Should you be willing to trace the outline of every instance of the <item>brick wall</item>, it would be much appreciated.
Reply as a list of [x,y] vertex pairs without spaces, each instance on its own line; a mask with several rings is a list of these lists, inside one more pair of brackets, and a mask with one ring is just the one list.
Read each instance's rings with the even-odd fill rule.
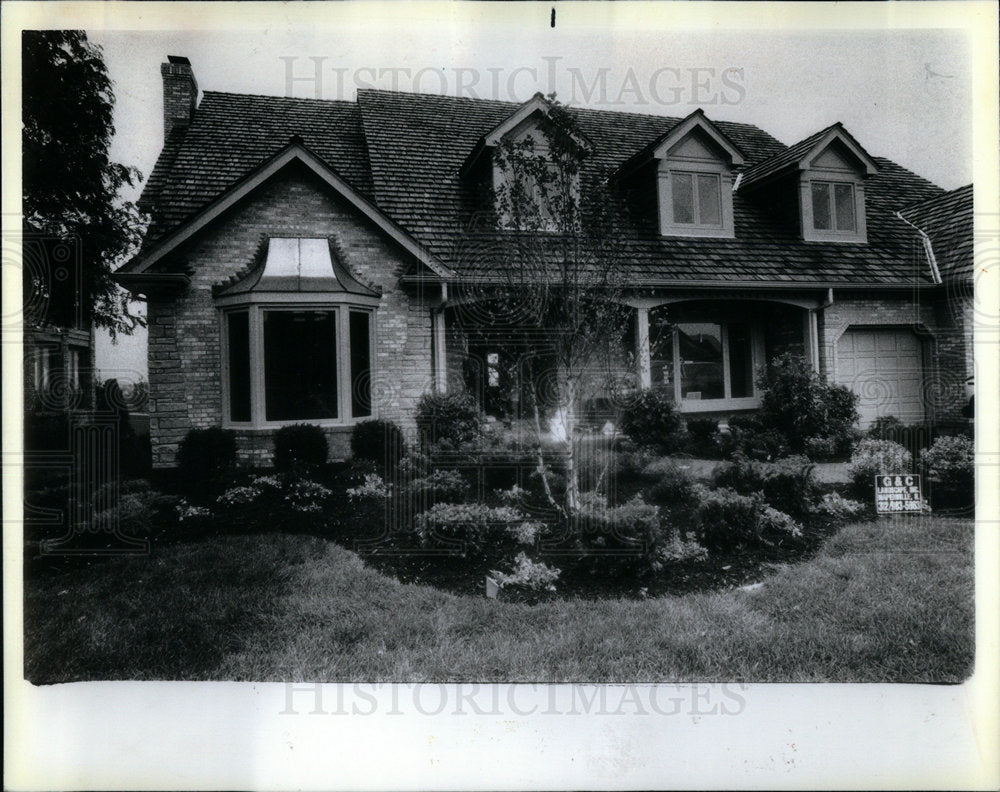
[[924,348],[924,386],[926,417],[942,424],[961,419],[965,372],[965,341],[960,306],[957,311],[942,293],[917,292],[890,297],[859,293],[837,293],[834,304],[822,313],[819,324],[821,355],[821,373],[830,380],[836,380],[836,344],[843,332],[853,326],[882,326],[913,327],[922,340]]
[[[440,293],[404,292],[397,281],[406,264],[404,254],[353,209],[332,195],[306,171],[295,166],[280,174],[178,251],[173,263],[187,265],[191,275],[190,289],[173,300],[151,300],[148,309],[149,325],[150,431],[155,467],[173,466],[178,444],[189,429],[219,426],[222,421],[222,356],[219,313],[212,299],[212,286],[243,270],[252,259],[263,236],[334,237],[352,273],[363,282],[382,291],[375,322],[375,369],[372,386],[373,410],[377,416],[398,421],[408,429],[415,401],[431,384],[431,335],[430,306]],[[265,465],[271,459],[273,430],[238,430],[238,449],[243,460]],[[349,426],[327,429],[332,459],[349,455]]]

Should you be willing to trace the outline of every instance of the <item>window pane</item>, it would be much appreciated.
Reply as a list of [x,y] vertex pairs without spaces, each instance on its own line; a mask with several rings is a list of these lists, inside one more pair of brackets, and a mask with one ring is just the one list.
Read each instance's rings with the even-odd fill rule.
[[832,223],[829,190],[829,185],[825,183],[812,183],[812,196],[813,224],[815,229],[820,230],[832,230]]
[[230,420],[236,422],[250,422],[250,360],[249,337],[249,317],[247,312],[228,313],[228,325],[227,330],[229,375],[228,379]]
[[753,376],[751,335],[749,326],[744,323],[734,323],[728,325],[728,350],[730,377],[730,394],[732,398],[738,398],[749,397],[753,395]]
[[719,192],[720,188],[719,177],[710,175],[698,175],[698,198],[699,212],[698,223],[705,225],[721,225],[720,197]]
[[269,311],[264,313],[264,360],[266,419],[270,421],[328,419],[338,418],[337,397],[336,313],[332,311]]
[[694,223],[694,208],[693,179],[691,174],[685,173],[672,173],[672,197],[674,222],[689,224]]
[[351,371],[352,393],[352,416],[356,418],[371,416],[371,377],[370,316],[369,312],[352,311],[349,318],[350,326]]
[[849,184],[835,184],[834,190],[836,217],[836,226],[838,231],[851,231],[855,230],[855,214],[853,186]]
[[714,323],[684,323],[677,325],[681,368],[681,394],[683,399],[716,399],[724,397],[724,385],[721,326]]

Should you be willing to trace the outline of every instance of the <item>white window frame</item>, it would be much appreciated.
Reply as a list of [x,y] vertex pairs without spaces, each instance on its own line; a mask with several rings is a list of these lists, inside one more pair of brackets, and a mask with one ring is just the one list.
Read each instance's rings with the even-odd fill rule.
[[[661,236],[695,237],[734,238],[734,231],[732,189],[733,181],[731,169],[723,161],[691,160],[682,160],[678,157],[661,160],[658,171],[659,213]],[[683,223],[675,221],[673,206],[673,191],[674,175],[680,173],[693,175],[694,188],[692,193],[694,201],[694,214],[698,216],[697,186],[698,176],[713,176],[717,178],[719,186],[720,222],[716,224],[692,223]]]
[[[731,376],[729,358],[729,322],[706,319],[705,323],[721,325],[722,345],[721,349],[724,383],[724,397],[713,399],[682,399],[680,345],[678,328],[675,326],[672,333],[672,349],[673,353],[672,368],[673,399],[682,412],[707,412],[723,410],[752,409],[760,406],[760,392],[754,375],[751,382],[752,395],[748,397],[731,398]],[[764,358],[763,337],[759,325],[750,322],[751,344],[751,367],[755,375]],[[676,324],[698,323],[694,320],[685,320]]]
[[[354,417],[352,413],[352,385],[350,371],[350,314],[353,310],[369,314],[369,348],[370,370],[374,372],[376,365],[376,314],[377,298],[366,298],[355,295],[339,294],[327,299],[303,299],[300,293],[278,294],[252,294],[220,301],[219,320],[221,347],[221,382],[223,427],[231,429],[276,429],[286,425],[310,423],[322,426],[350,426],[376,417],[376,406],[373,399],[368,415]],[[271,311],[313,311],[332,312],[336,315],[338,417],[334,419],[301,419],[273,421],[266,420],[264,353],[264,313]],[[250,359],[250,421],[233,421],[231,417],[228,320],[230,313],[248,312]]]

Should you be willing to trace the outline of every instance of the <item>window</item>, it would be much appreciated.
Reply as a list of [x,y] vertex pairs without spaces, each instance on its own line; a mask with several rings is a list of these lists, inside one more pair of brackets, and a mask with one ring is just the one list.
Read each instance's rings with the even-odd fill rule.
[[759,349],[759,334],[749,322],[683,321],[672,325],[671,329],[656,330],[651,328],[650,346],[652,383],[673,392],[675,399],[685,411],[749,407],[756,406],[757,398],[754,381],[755,364],[762,358]]
[[259,304],[224,313],[227,423],[267,426],[306,421],[317,423],[344,423],[371,416],[372,310],[346,306],[276,305]]
[[720,192],[720,180],[718,174],[711,174],[671,171],[673,183],[672,197],[674,221],[677,224],[721,227],[722,222]]
[[813,181],[811,185],[813,224],[813,228],[820,231],[855,232],[856,228],[854,186],[849,183]]
[[710,237],[732,238],[734,234],[733,215],[732,174],[723,162],[688,161],[678,158],[670,160],[671,168],[663,160],[659,174],[659,209],[661,233],[667,236]]

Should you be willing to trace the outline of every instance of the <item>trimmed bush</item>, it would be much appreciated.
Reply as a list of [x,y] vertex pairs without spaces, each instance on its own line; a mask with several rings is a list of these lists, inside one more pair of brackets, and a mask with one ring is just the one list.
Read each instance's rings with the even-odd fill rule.
[[294,475],[285,474],[281,475],[252,476],[246,485],[229,488],[216,499],[215,508],[226,526],[232,531],[239,532],[282,530],[315,530],[324,525],[327,517],[326,511],[332,497],[332,491],[317,483]]
[[817,488],[812,465],[805,456],[791,456],[771,463],[752,460],[737,454],[732,461],[719,464],[713,472],[713,483],[719,487],[727,487],[745,495],[760,493],[769,505],[798,519],[807,518],[817,496]]
[[193,499],[203,503],[214,498],[226,485],[235,471],[236,465],[236,443],[233,433],[215,426],[210,428],[189,430],[180,444],[177,455],[179,474],[182,490]]
[[926,471],[927,478],[931,486],[931,495],[935,505],[971,505],[975,498],[975,458],[974,443],[969,437],[961,436],[940,436],[930,447],[921,453],[921,465]]
[[680,414],[674,402],[666,393],[656,390],[644,390],[624,409],[621,422],[622,430],[640,447],[653,449],[660,453],[667,454],[679,450],[684,442],[684,425]]
[[304,474],[313,474],[326,464],[328,457],[328,447],[326,435],[320,427],[313,424],[302,423],[281,427],[274,435],[274,457],[273,461],[275,470],[282,473],[293,472]]
[[483,434],[484,420],[481,410],[473,397],[466,393],[433,393],[424,393],[419,400],[416,408],[415,419],[421,440],[424,444],[437,445],[447,448],[458,448],[465,444],[474,442]]
[[697,489],[693,476],[671,459],[661,459],[647,466],[643,472],[644,476],[654,478],[654,483],[645,490],[649,501],[654,504],[666,507],[674,514],[694,508],[697,501]]
[[700,540],[711,552],[728,552],[747,545],[756,545],[759,541],[759,524],[764,505],[763,498],[759,494],[743,495],[730,488],[720,488],[711,490],[703,490],[699,499],[698,515]]
[[832,446],[834,453],[846,453],[852,439],[851,430],[859,418],[856,407],[858,396],[845,387],[826,383],[804,358],[787,353],[774,359],[758,380],[758,384],[762,391],[760,408],[758,414],[761,425],[780,434],[794,453],[805,453],[809,438],[824,438],[823,451]]
[[619,506],[609,507],[601,494],[585,493],[581,497],[581,504],[574,518],[579,556],[574,559],[581,570],[595,576],[644,575],[659,571],[664,566],[664,558],[659,552],[672,539],[669,527],[665,526],[658,506],[645,503],[640,495]]
[[406,453],[406,446],[402,431],[395,422],[379,419],[358,422],[352,429],[350,443],[353,459],[373,462],[384,474],[394,470]]
[[458,471],[441,469],[434,471],[427,476],[414,479],[407,484],[406,493],[411,499],[415,508],[422,511],[438,503],[447,502],[462,502],[468,497],[470,488],[468,483]]
[[876,475],[885,474],[910,473],[912,468],[912,456],[906,448],[892,441],[867,438],[858,443],[852,456],[849,468],[852,482],[852,491],[857,499],[868,504],[874,503],[874,483]]
[[729,458],[739,453],[750,458],[765,461],[776,459],[786,456],[791,452],[786,436],[776,430],[765,427],[758,415],[737,415],[728,419],[728,430],[714,435],[723,458]]
[[493,507],[481,503],[455,504],[439,503],[415,517],[415,527],[423,545],[429,549],[446,551],[469,558],[473,563],[495,565],[504,558],[509,556],[518,545],[532,546],[542,526],[538,523],[530,521],[517,509],[505,506]]

